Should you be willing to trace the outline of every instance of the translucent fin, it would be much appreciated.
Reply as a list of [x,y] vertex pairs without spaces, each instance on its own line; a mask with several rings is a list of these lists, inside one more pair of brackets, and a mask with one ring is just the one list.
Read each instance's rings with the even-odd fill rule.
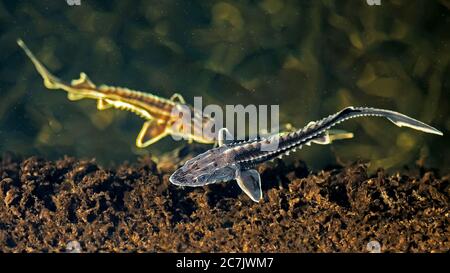
[[143,148],[153,144],[158,141],[162,138],[168,135],[167,129],[166,131],[167,125],[164,123],[159,123],[152,120],[145,122],[136,140],[136,146],[140,148]]
[[443,133],[435,128],[415,119],[395,111],[382,109],[363,107],[347,107],[330,118],[334,119],[337,118],[337,123],[342,121],[353,117],[364,116],[378,116],[386,118],[396,125],[400,127],[408,127],[417,130],[432,134],[443,135]]
[[236,180],[241,189],[250,197],[253,201],[258,202],[262,199],[262,196],[261,181],[259,173],[255,170],[253,169],[249,169],[251,170],[239,171],[238,172],[236,176]]
[[227,128],[221,128],[218,133],[218,145],[221,146],[225,144],[227,144],[233,141],[233,138],[231,134]]
[[400,127],[407,127],[428,133],[439,135],[443,136],[443,133],[437,129],[433,127],[422,122],[407,116],[393,111],[388,111],[391,113],[386,114],[386,118],[396,125]]
[[334,129],[326,131],[320,138],[313,139],[312,142],[318,144],[322,145],[326,145],[331,143],[336,140],[349,139],[353,138],[354,137],[353,133],[345,131],[346,130],[332,130]]

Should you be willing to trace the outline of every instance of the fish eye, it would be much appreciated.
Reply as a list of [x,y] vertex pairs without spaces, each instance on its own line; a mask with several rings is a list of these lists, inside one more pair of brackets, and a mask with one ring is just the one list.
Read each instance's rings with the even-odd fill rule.
[[201,183],[205,183],[208,179],[208,175],[204,174],[201,175],[196,178],[197,182]]

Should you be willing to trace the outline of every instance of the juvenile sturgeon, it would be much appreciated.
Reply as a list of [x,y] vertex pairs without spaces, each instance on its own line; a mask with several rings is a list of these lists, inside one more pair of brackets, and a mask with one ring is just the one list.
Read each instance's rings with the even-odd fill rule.
[[[136,140],[136,146],[140,148],[146,147],[158,141],[162,138],[168,135],[175,135],[191,141],[208,144],[216,143],[216,136],[206,130],[203,132],[202,128],[209,128],[214,124],[214,120],[210,117],[203,114],[201,112],[186,104],[184,99],[180,94],[176,93],[169,99],[162,98],[145,92],[131,90],[127,88],[102,85],[98,87],[93,83],[84,72],[80,72],[80,78],[67,83],[50,73],[42,63],[38,60],[21,39],[17,39],[17,43],[21,47],[32,62],[44,81],[44,85],[49,89],[61,89],[67,92],[68,100],[75,101],[86,98],[97,100],[97,110],[104,110],[112,107],[118,109],[130,111],[147,120],[144,124]],[[179,117],[181,116],[178,114],[186,110],[190,111],[192,119],[188,121]],[[185,123],[190,121],[190,125]]]
[[[304,145],[310,145],[311,143],[328,144],[333,140],[329,132],[330,128],[342,122],[352,118],[370,116],[384,117],[399,127],[408,127],[431,134],[443,135],[442,132],[424,123],[397,112],[381,109],[362,107],[348,107],[323,119],[310,123],[301,129],[294,132],[273,135],[269,137],[241,142],[233,142],[229,132],[226,128],[219,129],[218,138],[219,146],[211,149],[189,160],[171,175],[169,179],[174,185],[195,187],[215,183],[226,182],[235,179],[242,190],[255,202],[259,202],[262,197],[261,182],[260,175],[254,168],[257,164],[277,158],[299,149]],[[263,146],[272,144],[278,143],[277,149],[264,151]]]

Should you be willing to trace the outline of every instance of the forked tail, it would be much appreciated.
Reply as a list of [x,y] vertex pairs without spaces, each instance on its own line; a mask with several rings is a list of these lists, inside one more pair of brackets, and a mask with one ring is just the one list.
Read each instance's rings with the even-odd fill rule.
[[[301,129],[299,130],[276,138],[278,145],[276,151],[256,151],[256,149],[252,155],[253,160],[252,165],[283,155],[300,147],[305,144],[313,143],[327,144],[332,141],[325,141],[325,143],[320,143],[329,129],[346,120],[358,117],[373,116],[384,117],[386,118],[399,127],[408,127],[428,133],[439,135],[443,135],[443,133],[435,128],[422,122],[395,111],[364,107],[347,107],[340,111],[323,119],[310,123]],[[248,156],[244,156],[242,160],[244,161],[248,161]],[[254,147],[259,149],[262,147]],[[258,160],[253,159],[258,158]]]
[[312,122],[300,130],[290,134],[287,138],[290,143],[286,143],[290,146],[295,146],[303,144],[322,136],[330,128],[342,122],[352,118],[370,116],[384,117],[399,127],[407,127],[428,133],[439,135],[443,135],[443,133],[437,129],[427,124],[397,112],[389,110],[365,107],[347,107],[339,112],[316,122]]
[[443,133],[435,128],[429,125],[400,113],[394,111],[382,109],[373,108],[365,107],[347,107],[338,113],[335,122],[339,123],[343,121],[354,117],[367,116],[377,116],[386,118],[396,125],[400,127],[408,127],[417,130],[432,134],[443,135]]

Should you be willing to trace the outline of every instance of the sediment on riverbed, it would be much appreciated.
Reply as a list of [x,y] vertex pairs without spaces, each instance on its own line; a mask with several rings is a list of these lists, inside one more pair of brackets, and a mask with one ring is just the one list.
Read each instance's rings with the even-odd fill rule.
[[450,176],[419,168],[389,175],[380,170],[374,175],[368,175],[366,165],[360,163],[311,173],[302,161],[287,166],[282,161],[258,166],[262,178],[264,201],[253,203],[233,182],[197,188],[180,188],[169,183],[169,173],[162,172],[150,158],[143,158],[136,164],[123,164],[113,169],[102,168],[93,160],[79,160],[68,157],[55,161],[48,161],[35,157],[22,160],[6,154],[0,162],[0,252],[64,252],[68,246],[79,245],[79,250],[85,252],[107,251],[116,252],[180,252],[368,252],[368,245],[379,243],[382,252],[446,252],[450,250],[449,210]]

